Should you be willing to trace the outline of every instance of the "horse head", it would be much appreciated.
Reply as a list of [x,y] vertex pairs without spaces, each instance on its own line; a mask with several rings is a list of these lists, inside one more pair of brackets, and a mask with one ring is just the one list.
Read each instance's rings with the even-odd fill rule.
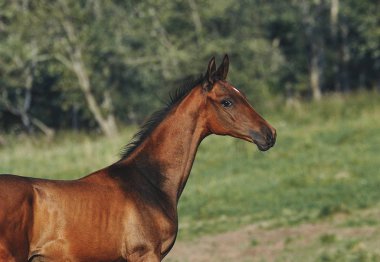
[[261,151],[265,151],[274,146],[276,139],[276,131],[264,118],[260,116],[250,104],[244,94],[226,80],[229,67],[229,57],[225,55],[223,61],[216,70],[215,57],[210,60],[202,86],[205,97],[205,114],[207,126],[210,133],[221,135],[228,135],[248,141],[256,144]]

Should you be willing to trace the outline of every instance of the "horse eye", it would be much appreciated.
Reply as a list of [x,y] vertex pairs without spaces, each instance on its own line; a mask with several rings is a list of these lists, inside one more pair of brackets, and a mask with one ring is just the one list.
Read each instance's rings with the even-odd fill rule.
[[222,100],[221,104],[223,105],[221,106],[228,108],[226,107],[231,107],[232,105],[232,101],[228,100]]

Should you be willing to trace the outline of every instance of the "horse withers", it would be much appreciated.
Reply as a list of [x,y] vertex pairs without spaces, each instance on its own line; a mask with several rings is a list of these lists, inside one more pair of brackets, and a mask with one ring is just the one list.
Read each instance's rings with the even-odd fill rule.
[[67,181],[48,180],[8,175],[0,175],[0,261],[34,262],[39,261],[124,261],[130,262],[145,261],[161,261],[175,243],[178,227],[177,204],[190,173],[197,149],[202,139],[211,134],[228,135],[254,143],[263,151],[267,150],[275,144],[276,132],[251,106],[242,92],[226,81],[229,65],[229,59],[226,55],[217,70],[214,57],[209,62],[206,74],[191,84],[177,90],[167,106],[153,115],[127,146],[120,161],[77,180]]

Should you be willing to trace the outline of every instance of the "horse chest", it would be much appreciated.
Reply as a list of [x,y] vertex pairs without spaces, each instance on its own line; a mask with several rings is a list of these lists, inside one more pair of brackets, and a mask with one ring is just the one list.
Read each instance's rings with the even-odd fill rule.
[[171,221],[167,220],[164,222],[159,222],[161,223],[159,227],[158,227],[160,234],[161,250],[161,254],[165,254],[170,251],[170,250],[174,244],[177,234],[178,223]]
[[176,238],[177,232],[177,222],[168,218],[161,212],[157,210],[146,209],[140,209],[135,212],[129,212],[126,221],[124,234],[125,236],[125,253],[132,253],[136,250],[159,250],[161,254],[166,254],[172,247]]

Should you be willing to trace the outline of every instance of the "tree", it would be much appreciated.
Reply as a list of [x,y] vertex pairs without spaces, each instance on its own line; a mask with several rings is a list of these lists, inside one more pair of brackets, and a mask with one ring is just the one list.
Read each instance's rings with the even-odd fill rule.
[[10,7],[7,11],[6,18],[17,20],[18,27],[15,27],[14,24],[3,24],[2,34],[6,40],[0,44],[1,70],[4,77],[3,81],[7,82],[0,91],[0,105],[7,111],[20,118],[23,126],[30,134],[35,126],[49,137],[54,136],[54,130],[46,125],[44,122],[37,117],[32,115],[30,111],[33,99],[32,92],[37,65],[47,59],[45,55],[41,54],[41,50],[34,39],[31,38],[29,33],[26,29],[30,22],[30,17],[27,16],[28,10],[26,6],[20,5],[16,2],[12,2]]
[[[77,79],[78,87],[82,92],[87,102],[88,108],[104,134],[108,136],[112,136],[116,134],[117,130],[115,118],[113,110],[113,104],[110,92],[106,87],[94,87],[95,83],[91,80],[89,72],[95,64],[92,60],[91,48],[86,47],[90,45],[96,45],[97,49],[108,48],[101,45],[110,43],[98,42],[91,42],[95,29],[92,27],[97,25],[101,22],[106,22],[98,12],[102,12],[102,7],[99,7],[97,2],[93,1],[88,4],[83,4],[77,1],[66,1],[60,0],[56,1],[39,2],[36,7],[35,13],[43,23],[39,26],[50,27],[51,31],[49,33],[53,40],[52,44],[51,55],[63,64],[65,68],[73,73]],[[97,101],[94,88],[101,89],[103,98],[102,105]],[[78,23],[89,21],[91,18],[95,20],[87,26]],[[72,21],[73,17],[79,21],[74,25]]]
[[57,129],[82,128],[89,130],[99,130],[110,137],[117,132],[116,123],[141,122],[148,113],[159,107],[170,89],[178,87],[178,77],[196,75],[203,71],[204,61],[208,61],[210,57],[228,53],[233,61],[231,79],[234,84],[263,105],[274,95],[280,95],[293,100],[309,97],[322,100],[322,94],[331,91],[342,92],[361,88],[380,88],[380,33],[379,2],[367,0],[315,0],[267,1],[259,0],[245,1],[221,0],[217,2],[209,0],[189,0],[103,1],[89,0],[85,1],[61,0],[47,1],[10,0],[0,2],[0,128],[10,131],[21,128],[30,132],[38,129],[48,133],[49,127]]

